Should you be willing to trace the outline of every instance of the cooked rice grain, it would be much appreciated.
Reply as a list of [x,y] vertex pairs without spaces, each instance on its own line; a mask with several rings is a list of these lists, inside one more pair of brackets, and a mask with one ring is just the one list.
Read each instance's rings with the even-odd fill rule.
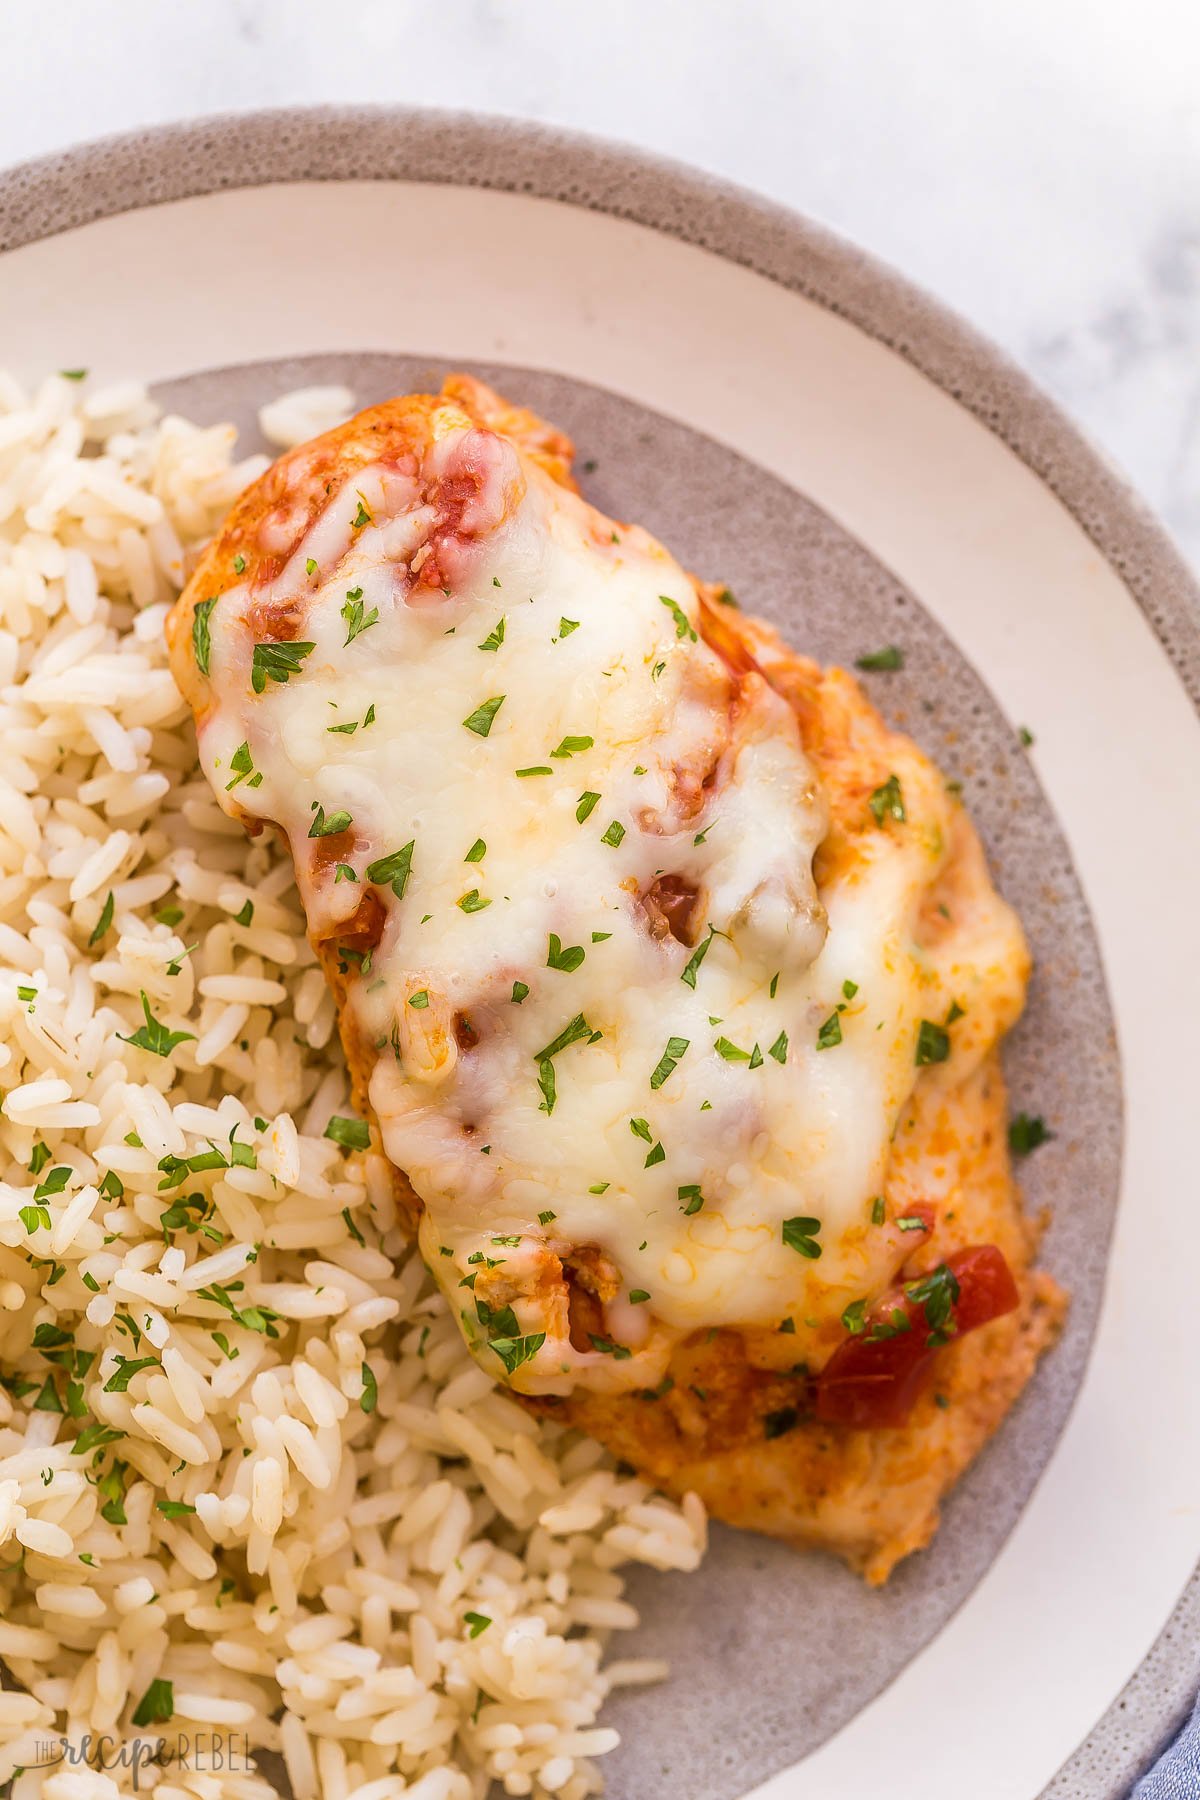
[[[387,1167],[322,1138],[329,1115],[349,1107],[331,1000],[306,940],[288,866],[266,839],[247,843],[218,810],[197,767],[192,725],[167,669],[162,625],[188,560],[262,461],[233,462],[234,432],[158,415],[142,389],[126,382],[92,395],[56,376],[29,396],[0,374],[0,1081],[0,1652],[9,1673],[0,1700],[0,1784],[15,1774],[13,1800],[115,1799],[136,1792],[133,1766],[48,1771],[39,1743],[108,1732],[120,1741],[207,1733],[226,1747],[200,1774],[173,1763],[155,1790],[167,1800],[261,1800],[275,1787],[240,1751],[275,1751],[299,1800],[480,1800],[487,1791],[582,1800],[602,1786],[593,1761],[617,1741],[596,1719],[610,1687],[662,1678],[660,1663],[601,1663],[609,1634],[636,1623],[613,1567],[628,1558],[688,1570],[701,1558],[706,1525],[698,1502],[678,1508],[613,1470],[597,1446],[538,1424],[483,1378],[398,1226]],[[350,410],[345,390],[307,390],[263,409],[268,436],[290,444]],[[155,1019],[192,1035],[164,1058],[137,1045],[144,998]]]

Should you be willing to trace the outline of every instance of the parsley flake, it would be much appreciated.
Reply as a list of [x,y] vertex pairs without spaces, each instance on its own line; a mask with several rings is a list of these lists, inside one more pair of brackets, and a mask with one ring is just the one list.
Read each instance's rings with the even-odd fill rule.
[[360,586],[347,591],[346,599],[341,608],[341,616],[347,625],[347,633],[343,647],[347,646],[357,637],[379,622],[378,608],[372,608],[369,613],[364,614],[363,591]]
[[716,929],[710,924],[706,938],[696,947],[681,973],[680,980],[695,990],[697,974],[711,945]]
[[942,1026],[923,1018],[919,1025],[914,1057],[916,1066],[921,1067],[946,1061],[950,1053],[950,1039],[948,1031]]
[[252,658],[251,685],[255,693],[263,694],[268,679],[286,685],[293,674],[298,673],[304,660],[315,648],[314,642],[262,642],[255,644]]
[[131,1034],[117,1034],[121,1040],[164,1058],[168,1057],[176,1046],[185,1041],[195,1041],[195,1034],[187,1031],[174,1032],[170,1030],[153,1016],[147,994],[142,989],[140,997],[146,1023]]
[[870,810],[879,826],[883,826],[888,817],[900,822],[906,821],[906,813],[899,778],[893,773],[878,787],[871,794],[868,802]]
[[822,1253],[821,1245],[815,1241],[821,1227],[821,1220],[800,1216],[782,1221],[782,1242],[809,1260],[819,1259]]
[[676,639],[698,642],[698,635],[681,606],[671,597],[659,594],[658,599],[671,613],[675,621]]
[[368,1148],[370,1143],[370,1132],[369,1125],[361,1119],[338,1115],[333,1115],[328,1122],[322,1136],[347,1148],[363,1150]]
[[462,721],[464,727],[484,739],[489,736],[494,720],[506,697],[504,694],[492,697],[485,701],[470,715]]
[[94,947],[105,934],[111,925],[114,914],[114,896],[113,891],[109,890],[97,923],[90,935],[88,941],[88,947]]
[[395,851],[369,864],[366,870],[366,879],[373,884],[391,886],[394,896],[402,900],[411,871],[415,840],[410,840],[407,844]]
[[307,834],[310,839],[314,839],[338,834],[349,828],[353,823],[352,815],[342,809],[325,816],[323,805],[315,802],[315,813]]
[[210,615],[217,602],[217,596],[198,601],[193,609],[192,624],[192,643],[194,656],[198,670],[207,677],[210,671],[211,640],[210,623]]
[[570,946],[564,950],[560,938],[552,932],[549,936],[546,967],[562,972],[571,973],[578,969],[585,960],[585,950],[581,945]]
[[688,1049],[690,1041],[673,1035],[668,1040],[664,1051],[650,1077],[650,1086],[653,1091],[661,1088],[673,1072]]
[[1021,1111],[1012,1118],[1008,1130],[1008,1141],[1011,1152],[1018,1156],[1025,1156],[1052,1139],[1054,1134],[1047,1128],[1042,1116],[1031,1116]]
[[903,650],[895,645],[889,645],[877,651],[865,654],[856,659],[856,667],[861,670],[872,672],[886,672],[897,671],[903,668],[905,659]]

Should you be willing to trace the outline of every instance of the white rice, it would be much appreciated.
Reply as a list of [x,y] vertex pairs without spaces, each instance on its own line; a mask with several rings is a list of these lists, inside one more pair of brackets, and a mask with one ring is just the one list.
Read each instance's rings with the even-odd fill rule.
[[[470,1363],[448,1310],[399,1230],[386,1168],[321,1136],[330,1114],[350,1111],[331,1002],[306,940],[288,869],[268,839],[246,842],[220,814],[197,767],[191,721],[167,670],[161,628],[189,555],[262,461],[233,462],[234,432],[161,417],[133,383],[92,395],[57,375],[29,396],[0,373],[0,1223],[0,1658],[0,1785],[13,1776],[12,1800],[116,1799],[139,1790],[135,1762],[39,1768],[59,1737],[198,1746],[159,1779],[161,1795],[250,1800],[275,1792],[282,1768],[298,1800],[480,1800],[489,1791],[580,1800],[602,1788],[594,1761],[616,1742],[597,1717],[611,1687],[662,1678],[660,1663],[603,1660],[609,1634],[637,1623],[616,1568],[631,1557],[665,1569],[694,1569],[706,1538],[699,1502],[677,1507],[614,1470],[596,1445],[535,1422]],[[288,445],[336,421],[353,403],[346,390],[303,390],[263,409],[267,436]],[[144,1028],[142,993],[157,1021],[187,1037],[165,1058],[121,1040]],[[187,1171],[180,1163],[237,1142],[233,1166]],[[257,1751],[276,1752],[272,1773],[252,1766]]]

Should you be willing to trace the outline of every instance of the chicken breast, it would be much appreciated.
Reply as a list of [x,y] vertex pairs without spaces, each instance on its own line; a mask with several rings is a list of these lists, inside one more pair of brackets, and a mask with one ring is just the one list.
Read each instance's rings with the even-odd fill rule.
[[914,744],[887,729],[845,671],[823,671],[685,572],[646,531],[603,517],[576,493],[568,439],[463,375],[437,395],[389,401],[281,459],[235,506],[170,618],[171,664],[196,716],[202,764],[224,808],[254,831],[270,822],[288,839],[312,938],[335,994],[356,1101],[390,1160],[414,1232],[480,1363],[533,1408],[590,1432],[668,1491],[697,1490],[717,1517],[840,1554],[875,1582],[933,1533],[940,1497],[1002,1418],[1062,1318],[1062,1293],[1031,1265],[1034,1243],[1009,1172],[997,1044],[1022,1007],[1029,959],[1017,919],[997,895],[963,806]]

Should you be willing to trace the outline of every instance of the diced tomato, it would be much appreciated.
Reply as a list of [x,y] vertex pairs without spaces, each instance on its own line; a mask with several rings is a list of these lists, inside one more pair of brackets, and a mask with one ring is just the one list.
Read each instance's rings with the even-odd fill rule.
[[957,1251],[929,1275],[893,1287],[870,1309],[862,1333],[846,1338],[816,1378],[815,1412],[820,1420],[864,1429],[901,1426],[930,1380],[940,1346],[1015,1309],[1020,1301],[1016,1284],[1002,1252],[992,1244]]

